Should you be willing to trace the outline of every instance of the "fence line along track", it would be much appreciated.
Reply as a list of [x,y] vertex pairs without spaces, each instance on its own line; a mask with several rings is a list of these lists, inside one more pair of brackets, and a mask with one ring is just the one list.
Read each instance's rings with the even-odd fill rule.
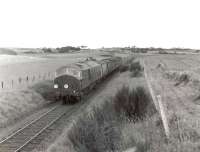
[[149,90],[152,97],[153,102],[156,108],[156,109],[160,114],[164,129],[166,137],[167,137],[169,140],[170,132],[167,119],[164,109],[164,107],[162,103],[162,99],[161,95],[155,95],[155,94],[151,85],[150,79],[149,79],[147,74],[145,61],[144,59],[142,63],[143,63],[144,70],[144,74]]
[[[39,144],[39,142],[37,142],[37,138],[46,130],[63,116],[67,114],[70,116],[76,108],[78,106],[67,107],[69,106],[67,106],[60,105],[53,108],[41,116],[24,127],[20,129],[14,133],[4,140],[0,142],[0,152],[18,152],[26,148],[26,146],[30,143]],[[31,147],[34,148],[34,145]]]

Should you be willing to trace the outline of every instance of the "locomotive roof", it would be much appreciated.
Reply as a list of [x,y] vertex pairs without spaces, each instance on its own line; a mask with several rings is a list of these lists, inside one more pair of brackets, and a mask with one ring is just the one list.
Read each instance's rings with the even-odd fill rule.
[[121,58],[116,57],[112,57],[111,59],[111,57],[107,58],[96,59],[89,57],[91,58],[87,58],[85,61],[81,61],[74,63],[64,66],[63,66],[56,70],[57,71],[59,71],[63,69],[70,68],[76,69],[79,70],[84,70],[94,67],[98,66],[103,63],[110,62],[115,60],[119,60]]
[[79,62],[75,63],[60,67],[58,70],[61,69],[67,68],[71,68],[79,70],[85,70],[90,68],[93,67],[99,66],[99,64],[95,61],[81,61],[83,62]]

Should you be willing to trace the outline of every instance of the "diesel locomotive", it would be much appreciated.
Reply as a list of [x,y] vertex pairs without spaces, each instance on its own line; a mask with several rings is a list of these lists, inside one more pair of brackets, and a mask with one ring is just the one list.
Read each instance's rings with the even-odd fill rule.
[[97,83],[113,72],[118,69],[122,62],[123,61],[121,57],[110,57],[108,58],[102,59],[100,60],[92,58],[88,58],[84,61],[78,62],[64,66],[63,66],[56,70],[55,75],[54,84],[54,88],[60,99],[62,99],[62,100],[64,104],[74,102],[80,101],[84,94],[88,93]]

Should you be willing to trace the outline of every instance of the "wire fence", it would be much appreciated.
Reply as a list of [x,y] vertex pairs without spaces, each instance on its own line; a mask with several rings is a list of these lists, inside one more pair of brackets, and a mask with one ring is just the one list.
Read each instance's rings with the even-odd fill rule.
[[8,80],[1,80],[0,83],[0,90],[17,89],[23,89],[29,86],[31,86],[42,81],[51,80],[53,80],[55,78],[55,74],[52,72],[48,72],[46,73],[42,73],[30,75],[27,75],[22,77],[18,77]]

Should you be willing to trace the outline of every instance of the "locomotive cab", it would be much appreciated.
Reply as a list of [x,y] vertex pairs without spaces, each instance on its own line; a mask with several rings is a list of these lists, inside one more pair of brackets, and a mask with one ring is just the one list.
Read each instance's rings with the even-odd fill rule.
[[64,67],[66,68],[61,68],[56,71],[54,82],[54,88],[57,93],[59,97],[60,98],[62,99],[64,104],[67,103],[74,103],[80,100],[81,100],[81,88],[80,83],[81,75],[81,71],[79,71],[70,67]]

